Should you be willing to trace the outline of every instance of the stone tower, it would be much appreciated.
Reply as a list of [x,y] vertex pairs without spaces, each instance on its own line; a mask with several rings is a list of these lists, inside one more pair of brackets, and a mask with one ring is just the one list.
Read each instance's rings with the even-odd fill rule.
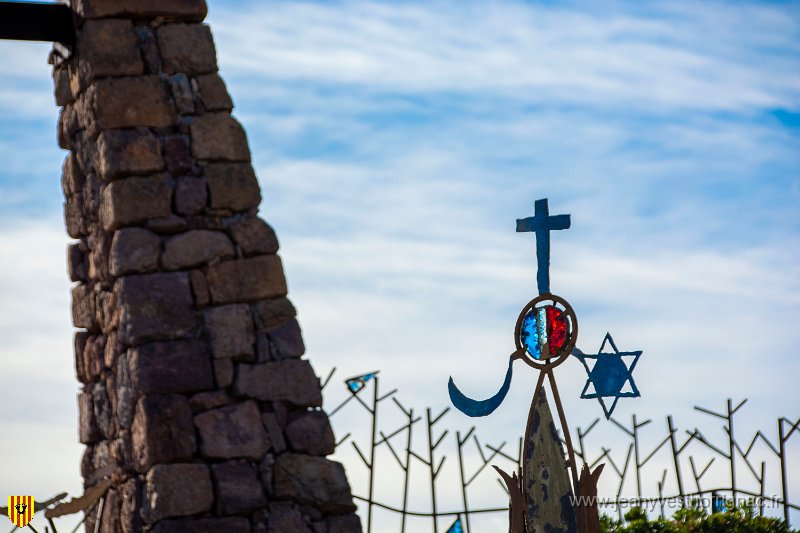
[[207,9],[204,0],[75,0],[72,6],[78,42],[69,58],[53,55],[56,102],[62,107],[58,128],[59,146],[69,151],[62,170],[68,235],[77,240],[68,250],[75,335],[75,363],[79,382],[80,441],[87,446],[80,468],[87,488],[103,479],[112,481],[101,512],[94,511],[87,520],[87,530],[109,532],[352,532],[361,530],[343,467],[325,458],[335,446],[327,415],[318,409],[322,400],[319,380],[304,355],[301,333],[289,299],[275,232],[256,215],[261,198],[244,129],[231,115],[233,104],[220,75],[211,31],[203,22]]

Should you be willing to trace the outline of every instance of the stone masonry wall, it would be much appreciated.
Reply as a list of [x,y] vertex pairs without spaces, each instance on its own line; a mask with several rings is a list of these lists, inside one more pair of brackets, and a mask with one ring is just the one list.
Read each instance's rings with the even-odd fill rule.
[[210,28],[202,23],[207,9],[204,0],[76,0],[73,5],[78,37],[75,53],[54,67],[55,94],[60,110],[58,145],[69,151],[62,170],[67,232],[76,240],[68,249],[69,274],[73,282],[72,312],[75,328],[75,364],[79,381],[80,441],[87,446],[80,468],[87,487],[106,477],[113,480],[100,517],[94,511],[87,520],[87,531],[93,531],[98,518],[101,532],[293,532],[338,533],[362,531],[342,465],[324,458],[334,450],[334,438],[327,416],[321,409],[320,382],[308,361],[287,288],[275,233],[257,214],[261,198],[244,129],[231,115],[232,101],[220,76]]

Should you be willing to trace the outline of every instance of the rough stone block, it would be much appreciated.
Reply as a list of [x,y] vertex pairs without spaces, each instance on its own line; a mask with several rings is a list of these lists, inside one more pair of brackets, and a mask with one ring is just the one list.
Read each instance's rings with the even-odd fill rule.
[[200,75],[196,78],[201,100],[204,106],[207,111],[230,111],[233,107],[233,103],[222,78],[216,73]]
[[169,270],[186,269],[204,264],[213,260],[228,259],[235,256],[235,251],[231,242],[227,235],[221,232],[202,230],[192,230],[166,240],[161,262],[164,269]]
[[103,203],[101,213],[104,228],[107,232],[121,227],[139,224],[151,218],[165,217],[171,215],[171,203],[172,189],[164,175],[156,177],[133,177],[113,182],[106,187],[103,192]]
[[116,369],[117,362],[120,354],[124,351],[124,347],[119,341],[116,328],[108,333],[105,349],[103,356],[105,367],[111,369]]
[[257,399],[263,401],[271,401],[286,402],[296,406],[305,407],[320,407],[322,401],[320,383],[308,361],[292,359],[280,362],[271,362],[254,365],[238,364],[233,390],[234,394]]
[[174,103],[164,83],[155,75],[124,77],[103,79],[95,81],[94,111],[97,122],[96,126],[101,129],[123,128],[144,126],[149,127],[162,127],[174,125],[177,117]]
[[199,340],[192,339],[186,340],[148,343],[135,348],[131,351],[130,368],[133,388],[143,394],[188,393],[213,389],[214,384],[213,371],[211,360],[211,355],[205,343]]
[[157,270],[160,248],[160,239],[156,234],[141,228],[122,228],[114,233],[111,245],[110,260],[110,271],[113,276],[121,276],[126,274],[151,272]]
[[68,246],[68,273],[71,281],[76,282],[88,282],[88,263],[85,246],[81,241],[76,243],[73,243]]
[[223,407],[204,412],[195,416],[194,421],[200,436],[200,449],[203,457],[217,459],[246,458],[259,461],[269,448],[269,440],[261,422],[258,407],[254,401],[247,401],[242,403]]
[[267,453],[259,464],[259,477],[266,494],[270,499],[272,498],[273,484],[273,470],[275,462],[275,456],[271,453]]
[[135,129],[109,130],[101,132],[98,138],[97,144],[99,163],[99,173],[104,180],[109,181],[125,176],[134,175],[144,175],[160,171],[164,168],[164,161],[161,154],[161,148],[159,140],[147,130],[142,128]]
[[194,329],[196,325],[188,274],[184,273],[157,273],[127,276],[119,279],[115,287],[116,298],[121,308],[119,335],[121,341],[131,346],[151,340],[169,340],[182,337]]
[[268,336],[263,332],[258,332],[256,335],[256,358],[255,362],[260,363],[265,363],[273,360],[272,352],[273,352]]
[[190,115],[195,113],[194,95],[187,74],[180,73],[170,77],[169,82],[173,97],[175,101],[178,113],[185,115]]
[[305,352],[305,348],[299,324],[295,318],[278,325],[270,328],[265,331],[269,344],[271,359],[280,360],[301,357]]
[[133,17],[142,19],[160,17],[169,20],[202,21],[208,12],[205,0],[76,0],[75,9],[81,17],[89,19],[119,16],[120,17]]
[[198,307],[204,307],[209,304],[210,298],[206,281],[205,276],[201,270],[191,270],[189,273],[193,296],[194,294],[195,304]]
[[[193,160],[191,156],[190,144],[188,135],[178,134],[166,136],[164,140],[164,158],[168,171],[174,175],[179,175],[192,169],[193,164]],[[179,210],[179,214],[190,214],[188,213],[183,213]]]
[[100,191],[101,182],[95,173],[90,173],[86,178],[83,190],[83,213],[87,227],[91,227],[94,223],[98,221],[99,215],[99,209],[101,196]]
[[343,514],[353,512],[356,508],[352,501],[350,489],[343,466],[339,463],[323,458],[297,454],[285,453],[277,457],[274,472],[275,497],[289,499],[314,506],[324,513],[335,514]]
[[187,219],[171,214],[169,216],[148,219],[146,223],[146,227],[156,233],[160,234],[171,235],[184,232],[188,227]]
[[269,412],[267,413],[262,413],[262,422],[266,430],[271,442],[273,453],[280,454],[287,448],[283,430],[275,413]]
[[61,109],[57,124],[57,141],[60,148],[67,150],[73,148],[74,141],[81,127],[78,121],[77,113],[75,109],[77,102],[72,104],[67,105]]
[[90,251],[89,256],[88,275],[91,280],[106,280],[109,276],[109,267],[108,262],[112,240],[111,234],[98,227],[94,227],[87,240],[87,247]]
[[191,408],[194,414],[223,406],[229,404],[232,400],[225,390],[213,390],[215,391],[203,392],[193,395],[189,400]]
[[104,347],[105,339],[104,335],[93,335],[87,338],[83,354],[83,365],[89,381],[94,381],[99,378],[102,368],[102,351]]
[[124,19],[107,19],[103,20],[89,20],[82,26],[77,46],[78,69],[87,71],[81,74],[90,78],[112,76],[130,76],[142,74],[144,70],[144,65],[139,51],[138,40],[134,31],[132,21]]
[[234,365],[231,359],[214,359],[213,363],[216,386],[220,388],[227,388],[233,383],[234,371]]
[[206,277],[212,302],[218,304],[254,301],[286,295],[287,291],[286,283],[281,262],[278,256],[273,255],[219,262],[210,266]]
[[92,444],[99,441],[102,436],[95,420],[94,413],[92,395],[89,393],[78,393],[78,400],[79,428],[79,441],[83,444]]
[[293,505],[288,502],[276,502],[269,505],[269,515],[267,527],[267,533],[281,533],[285,532],[304,533],[314,533],[308,524],[304,521],[302,513]]
[[87,341],[90,335],[87,331],[76,331],[73,338],[75,366],[77,377],[80,382],[85,384],[90,381],[85,368],[83,355]]
[[116,429],[113,418],[113,412],[110,400],[108,396],[105,383],[99,382],[94,384],[91,390],[94,417],[96,424],[102,435],[107,440],[112,438]]
[[191,411],[188,401],[183,395],[153,395],[141,397],[137,403],[132,429],[132,439],[135,468],[140,472],[146,472],[153,464],[173,462],[190,458],[196,449],[195,435]]
[[85,184],[86,177],[79,167],[76,155],[70,152],[63,162],[62,169],[62,187],[65,197],[82,192]]
[[178,23],[161,25],[156,31],[159,47],[161,54],[163,71],[168,74],[184,73],[191,76],[213,72],[217,71],[216,51],[209,26],[199,24],[183,24]]
[[97,331],[98,329],[95,318],[95,300],[94,295],[89,286],[83,284],[79,284],[72,289],[72,317],[73,325],[78,328],[84,328],[90,331]]
[[327,415],[321,411],[307,411],[290,419],[286,427],[286,435],[291,446],[295,451],[317,456],[325,456],[333,453],[335,448],[335,438]]
[[72,103],[74,100],[69,81],[69,74],[67,68],[53,68],[54,93],[55,101],[57,106],[62,107]]
[[327,533],[362,533],[362,527],[359,517],[354,513],[349,514],[327,517]]
[[139,25],[135,26],[135,30],[140,44],[142,54],[147,72],[152,74],[161,73],[161,60],[156,37],[154,31],[150,26],[146,25],[146,21],[139,21]]
[[215,358],[228,358],[242,360],[252,360],[254,356],[254,347],[255,339],[252,316],[249,307],[243,304],[235,304],[209,308],[205,312],[205,326],[210,339],[213,353]]
[[[174,520],[166,520],[158,523],[150,532],[155,533],[251,533],[250,521],[242,517],[217,517],[213,518],[192,519]],[[288,530],[284,533],[289,533]]]
[[272,298],[274,299],[263,300],[256,303],[253,307],[256,325],[259,330],[270,328],[277,326],[296,316],[297,312],[290,300],[286,298]]
[[[114,334],[119,322],[119,313],[113,291],[109,290],[104,290],[97,295],[96,306],[96,319],[102,330],[110,332],[109,335]],[[115,336],[115,342],[117,341]]]
[[68,235],[73,238],[77,239],[87,234],[87,231],[83,214],[83,199],[81,194],[75,194],[65,198],[64,209],[64,219]]
[[213,504],[213,489],[208,468],[200,464],[173,464],[171,465],[157,465],[151,468],[146,477],[145,511],[146,521],[152,523],[166,518],[186,516],[203,513],[209,511]]
[[217,514],[224,515],[239,514],[252,511],[266,504],[266,498],[257,474],[256,468],[244,460],[233,460],[217,464],[212,466],[212,477],[215,488]]
[[98,152],[97,139],[89,139],[84,131],[80,131],[75,134],[72,144],[72,148],[76,156],[76,161],[81,172],[85,175],[95,172],[99,157]]
[[141,519],[140,514],[141,496],[141,483],[138,478],[131,478],[120,486],[119,490],[122,500],[120,511],[120,520],[122,533],[132,533],[141,531]]
[[210,163],[205,166],[204,171],[209,193],[209,206],[213,209],[223,209],[233,211],[241,211],[257,207],[261,201],[260,189],[252,166],[248,164],[224,163]]
[[233,161],[250,162],[250,152],[246,135],[240,123],[227,112],[211,112],[198,117],[190,124],[190,131],[192,142],[192,152],[195,158],[202,160],[215,161]]
[[201,178],[189,176],[178,178],[176,185],[175,194],[175,203],[176,211],[182,215],[190,215],[202,213],[205,208],[208,196],[205,181]]
[[248,216],[233,223],[230,228],[232,236],[242,251],[246,256],[255,255],[276,254],[279,248],[277,237],[273,229],[263,220],[255,216]]
[[120,518],[119,514],[122,501],[117,490],[111,489],[106,493],[102,511],[102,518],[100,522],[99,533],[115,533],[121,530]]
[[121,427],[127,429],[131,427],[135,411],[135,398],[133,393],[129,367],[129,357],[127,352],[121,354],[117,360],[116,383],[117,390],[116,395],[116,411],[117,419]]

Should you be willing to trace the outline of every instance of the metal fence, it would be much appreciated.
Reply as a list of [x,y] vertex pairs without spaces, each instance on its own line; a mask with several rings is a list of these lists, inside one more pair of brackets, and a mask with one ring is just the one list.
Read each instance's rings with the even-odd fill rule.
[[[455,522],[466,532],[473,533],[471,519],[479,515],[507,513],[506,487],[489,466],[493,463],[521,466],[522,437],[511,446],[482,442],[472,425],[466,432],[454,431],[449,454],[444,451],[450,430],[443,428],[443,420],[450,408],[435,412],[428,408],[421,414],[397,399],[397,388],[381,394],[378,371],[346,379],[345,398],[327,411],[338,430],[344,429],[335,417],[355,407],[359,422],[366,420],[360,445],[354,431],[346,433],[336,444],[337,455],[349,444],[367,471],[366,494],[354,494],[354,498],[366,505],[366,516],[362,516],[366,532],[371,533],[376,526],[375,509],[399,516],[399,532],[419,531],[408,524],[411,518],[429,520],[432,532],[456,531]],[[794,422],[786,418],[777,419],[777,432],[773,441],[760,429],[751,436],[745,449],[736,438],[734,417],[748,400],[743,400],[735,406],[729,398],[722,413],[701,407],[694,409],[723,422],[724,444],[717,446],[697,428],[679,431],[671,415],[666,417],[666,430],[656,446],[644,448],[641,443],[644,428],[652,423],[651,419],[641,420],[634,414],[628,426],[611,417],[611,422],[630,440],[625,453],[619,455],[600,445],[599,452],[592,455],[586,439],[599,423],[598,417],[585,428],[574,429],[578,444],[574,454],[592,467],[604,461],[609,467],[603,473],[612,472],[617,480],[617,490],[611,497],[600,498],[599,505],[621,516],[623,506],[648,504],[664,516],[666,501],[686,505],[692,498],[705,497],[715,509],[729,495],[734,501],[742,497],[751,498],[762,516],[766,504],[779,508],[788,523],[790,510],[800,511],[800,506],[789,502],[789,463],[787,443],[800,426],[800,418]],[[37,505],[37,513],[58,506],[61,510],[50,517],[44,531],[58,532],[52,518],[84,511],[84,518],[72,531],[76,531],[95,510],[100,514],[110,479],[95,484],[84,496],[63,505],[66,492]],[[392,464],[379,463],[379,457],[390,460],[401,473],[401,497],[396,501],[379,500],[375,490],[384,480],[376,480],[377,475]],[[647,497],[643,490],[643,470],[659,452],[668,455],[654,494]],[[497,505],[471,505],[479,479],[494,480],[503,492],[498,494]],[[429,490],[429,500],[424,510],[411,506],[410,487],[412,477],[422,477]],[[440,490],[442,469],[452,454],[457,462],[455,477],[458,495],[453,495],[453,483],[447,483],[447,490]],[[715,460],[724,467],[728,480],[723,486],[709,486],[703,482]],[[780,496],[766,496],[768,472],[780,479]],[[760,441],[769,460],[754,461],[754,450]],[[625,482],[635,482],[635,497],[623,498]],[[384,403],[389,399],[394,406],[393,416],[385,415]],[[323,389],[332,385],[335,367],[324,380]],[[742,482],[737,466],[744,465],[749,482]],[[677,493],[665,494],[667,482],[674,482]],[[688,463],[691,477],[687,477],[680,465]],[[352,481],[359,473],[351,469],[347,475]],[[414,439],[420,426],[423,432],[421,439]],[[709,460],[697,464],[703,454]],[[100,524],[97,520],[92,529],[97,530]],[[336,394],[329,390],[326,399]]]
[[[376,528],[375,511],[379,509],[399,516],[399,532],[409,531],[409,517],[425,517],[434,533],[457,519],[465,531],[472,532],[470,518],[487,513],[508,513],[507,503],[499,493],[497,506],[474,506],[470,504],[471,489],[480,477],[495,477],[502,490],[506,489],[489,464],[521,465],[522,437],[509,447],[507,441],[496,444],[481,441],[473,426],[465,432],[454,431],[449,454],[444,452],[446,438],[451,432],[442,425],[449,408],[434,412],[429,408],[419,413],[397,399],[397,388],[382,394],[378,371],[346,379],[345,398],[327,411],[339,433],[345,429],[337,417],[345,410],[358,409],[358,425],[362,426],[361,438],[348,431],[336,442],[337,454],[344,452],[348,442],[367,472],[366,493],[353,496],[366,507],[366,516],[362,516],[366,532],[371,533]],[[698,406],[694,409],[723,422],[724,444],[716,445],[698,428],[678,430],[671,414],[666,417],[665,431],[659,435],[651,425],[647,439],[660,439],[658,444],[646,449],[641,442],[644,428],[654,421],[633,416],[628,424],[610,419],[630,442],[621,456],[602,446],[592,455],[586,439],[599,423],[598,417],[585,428],[575,427],[578,445],[575,452],[579,459],[593,467],[602,462],[607,463],[604,478],[611,472],[617,481],[617,492],[608,498],[600,497],[600,506],[620,516],[625,505],[647,505],[665,516],[665,504],[672,501],[685,506],[693,499],[702,498],[719,510],[729,498],[736,502],[748,497],[761,516],[766,505],[779,508],[788,523],[790,510],[800,510],[800,506],[790,503],[787,443],[800,426],[800,420],[777,419],[777,436],[773,441],[760,430],[750,437],[746,448],[742,447],[734,430],[735,416],[748,400],[743,400],[736,405],[729,398],[722,413]],[[402,472],[402,496],[394,502],[376,498],[377,477],[392,464]],[[449,508],[440,503],[444,493],[439,486],[443,466],[451,454],[457,462],[458,505],[452,506],[453,483],[447,483]],[[643,470],[661,450],[664,468],[652,494],[646,495],[643,489]],[[409,499],[410,480],[422,476],[429,488],[429,500],[424,509],[413,508]],[[718,487],[703,482],[714,462],[724,467],[728,481]],[[776,471],[780,481],[780,496],[766,495],[767,473]],[[623,498],[625,482],[635,483],[635,497]],[[761,441],[767,457],[756,463],[754,451]],[[469,448],[478,459],[469,467],[465,459]],[[324,379],[323,388],[330,388],[336,368]],[[744,466],[748,479],[743,481],[737,466]],[[360,474],[350,466],[349,476],[352,481]],[[667,485],[677,487],[677,493],[665,494]],[[691,478],[680,467],[688,462]],[[326,399],[336,394],[328,389]]]

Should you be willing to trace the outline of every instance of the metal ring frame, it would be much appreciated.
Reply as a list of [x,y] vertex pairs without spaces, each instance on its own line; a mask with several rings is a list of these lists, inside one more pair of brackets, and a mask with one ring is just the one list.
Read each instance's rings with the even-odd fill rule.
[[[566,361],[574,348],[576,344],[578,332],[578,322],[572,306],[562,297],[549,293],[543,293],[529,302],[522,310],[517,321],[514,333],[517,351],[524,362],[533,368],[545,371],[552,369]],[[540,362],[531,358],[529,353],[520,340],[521,327],[525,316],[543,302],[548,301],[559,304],[564,308],[563,312],[568,320],[569,326],[565,344],[553,354],[545,358]]]

